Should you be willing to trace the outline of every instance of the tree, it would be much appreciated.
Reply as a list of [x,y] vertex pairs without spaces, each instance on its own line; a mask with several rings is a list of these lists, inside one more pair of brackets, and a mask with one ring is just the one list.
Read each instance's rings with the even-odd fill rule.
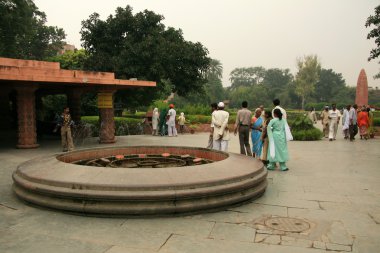
[[0,0],[0,56],[6,57],[28,59],[43,60],[48,57],[54,56],[63,47],[65,36],[63,29],[52,26],[46,26],[46,17],[45,13],[38,10],[38,9],[32,0]]
[[[378,58],[380,54],[380,5],[375,8],[375,14],[373,17],[372,15],[368,17],[366,22],[364,26],[369,27],[373,25],[376,27],[372,29],[367,36],[367,39],[375,39],[375,42],[377,46],[377,48],[372,49],[370,53],[370,58],[369,56],[368,61]],[[375,78],[380,78],[380,71],[378,74],[373,77]]]
[[223,67],[220,61],[216,59],[211,59],[209,67],[206,72],[206,77],[207,79],[215,77],[219,79],[221,79],[223,74]]
[[240,68],[236,68],[230,73],[231,89],[236,89],[237,87],[244,86],[250,86],[259,84],[262,82],[265,75],[265,68],[264,68],[260,66],[258,67]]
[[87,52],[83,49],[79,49],[79,50],[70,51],[66,51],[64,54],[51,57],[46,60],[50,61],[59,62],[62,69],[79,70],[85,70],[85,63],[88,57],[88,56]]
[[297,65],[298,71],[296,75],[295,81],[296,87],[295,91],[298,96],[301,97],[301,108],[304,109],[305,101],[314,91],[315,85],[318,81],[321,70],[321,65],[316,55],[309,55],[302,58],[297,59]]
[[314,98],[315,98],[317,102],[333,102],[339,92],[343,89],[345,89],[346,85],[345,81],[343,78],[341,73],[336,73],[331,69],[321,69],[319,81],[316,83],[315,88]]
[[160,95],[158,91],[164,88],[163,80],[168,80],[172,86],[172,91],[180,95],[184,95],[188,93],[201,91],[206,81],[204,76],[211,59],[207,57],[208,51],[202,44],[186,41],[183,37],[182,31],[170,27],[166,28],[161,22],[164,17],[147,10],[133,15],[131,6],[124,8],[117,8],[115,15],[111,15],[104,21],[100,19],[97,13],[90,15],[89,19],[82,21],[81,35],[84,49],[90,54],[85,66],[91,70],[115,72],[116,77],[122,79],[137,78],[141,80],[157,81],[157,89],[134,89],[132,98],[125,100],[126,104],[135,103],[149,103]]
[[276,68],[272,68],[274,69],[270,69],[266,70],[262,83],[268,89],[269,97],[275,98],[276,97],[285,90],[286,90],[293,79],[293,75],[291,74],[289,69],[284,69],[284,70]]
[[209,103],[220,101],[224,99],[224,90],[221,79],[223,71],[223,67],[220,61],[215,59],[211,59],[210,65],[207,71],[206,70],[206,75],[207,81],[205,85],[205,91],[207,99],[206,103],[211,104]]

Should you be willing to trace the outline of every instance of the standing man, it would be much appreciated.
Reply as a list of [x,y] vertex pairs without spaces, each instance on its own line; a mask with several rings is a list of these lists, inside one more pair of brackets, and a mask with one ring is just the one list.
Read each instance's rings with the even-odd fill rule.
[[172,104],[170,104],[169,107],[170,108],[167,115],[168,119],[166,123],[168,126],[168,136],[170,137],[177,136],[177,132],[175,123],[176,115],[176,111],[174,109],[174,105]]
[[61,136],[62,148],[63,152],[65,152],[74,150],[74,146],[71,132],[71,128],[74,124],[74,123],[71,118],[71,116],[69,112],[69,107],[65,107],[63,111],[63,112],[58,119],[57,125],[55,129],[54,128],[54,132],[56,132],[58,127],[61,127]]
[[315,108],[313,107],[308,114],[309,119],[314,123],[312,124],[316,124],[317,122],[317,117],[315,112]]
[[342,122],[342,127],[344,138],[344,139],[348,139],[349,137],[349,111],[351,107],[351,105],[347,105],[344,109],[343,111]]
[[336,140],[336,136],[339,122],[340,120],[341,114],[339,110],[337,110],[336,105],[337,104],[332,104],[332,109],[328,111],[329,116],[328,117],[330,121],[329,122],[329,141]]
[[326,105],[323,110],[320,117],[321,117],[321,121],[323,129],[323,133],[325,138],[328,138],[329,130],[329,117],[328,119],[329,113],[329,106]]
[[284,110],[281,106],[280,108],[280,100],[277,98],[273,100],[273,105],[275,106],[272,110],[272,115],[274,115],[274,110],[278,108],[279,109],[280,109],[282,114],[282,118],[286,120],[287,118],[287,114],[285,110],[285,108]]
[[218,106],[218,110],[213,112],[212,117],[212,124],[214,125],[213,138],[213,149],[223,151],[227,152],[228,148],[229,134],[228,124],[229,114],[228,112],[224,110],[224,103],[219,101]]
[[357,105],[355,104],[350,108],[349,113],[349,127],[350,141],[353,141],[355,139],[355,135],[358,133],[357,120]]
[[161,136],[165,136],[167,133],[167,126],[166,122],[167,114],[168,112],[167,107],[164,107],[160,113],[159,116],[158,130]]
[[252,156],[252,154],[249,142],[249,134],[251,118],[251,111],[247,109],[248,105],[247,101],[243,101],[242,104],[242,109],[240,109],[237,113],[234,130],[234,135],[236,135],[238,131],[239,133],[240,153],[244,155]]
[[[212,122],[211,123],[210,128],[210,132],[209,139],[207,147],[209,149],[213,149],[213,140],[214,126]],[[214,111],[218,110],[217,109],[217,103],[212,103],[211,106],[211,116],[213,116]]]

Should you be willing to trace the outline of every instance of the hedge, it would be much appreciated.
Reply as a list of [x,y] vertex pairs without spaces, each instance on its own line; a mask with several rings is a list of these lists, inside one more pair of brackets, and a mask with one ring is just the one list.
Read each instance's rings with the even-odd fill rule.
[[374,118],[373,123],[374,126],[378,126],[379,128],[380,124],[380,118]]
[[293,137],[294,140],[307,141],[316,140],[320,140],[323,136],[323,135],[322,131],[314,127],[313,122],[305,115],[300,115],[291,121],[288,121],[289,125],[290,125]]
[[[143,128],[143,124],[141,119],[130,118],[118,117],[114,117],[115,123],[115,134],[116,136],[127,135],[132,135],[143,134],[144,130]],[[100,125],[99,120],[99,116],[82,116],[81,119],[82,122],[86,123],[91,125],[92,134],[93,138],[99,136],[99,131]]]
[[311,141],[318,140],[322,139],[323,135],[322,131],[316,128],[312,128],[314,129],[302,130],[292,130],[293,139],[295,140],[304,141]]

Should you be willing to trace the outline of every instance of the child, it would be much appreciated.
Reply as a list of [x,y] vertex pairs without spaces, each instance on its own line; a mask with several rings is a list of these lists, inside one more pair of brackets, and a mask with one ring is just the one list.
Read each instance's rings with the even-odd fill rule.
[[185,121],[186,120],[183,112],[182,111],[179,117],[178,116],[178,121],[180,128],[180,133],[182,134],[184,133],[184,129]]

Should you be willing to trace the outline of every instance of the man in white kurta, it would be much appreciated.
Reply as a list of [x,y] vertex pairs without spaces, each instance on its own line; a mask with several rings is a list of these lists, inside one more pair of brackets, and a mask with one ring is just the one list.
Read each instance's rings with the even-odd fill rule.
[[166,123],[168,126],[168,136],[170,137],[177,136],[177,132],[175,123],[176,115],[176,111],[174,109],[174,105],[172,104],[170,104],[169,108],[170,108],[167,115],[168,117],[168,119]]
[[213,149],[227,152],[228,148],[228,142],[230,138],[229,133],[228,124],[229,114],[228,112],[224,110],[224,103],[219,101],[218,106],[218,110],[213,112],[212,115],[212,124],[214,125],[213,138]]
[[280,105],[280,101],[279,99],[275,99],[274,98],[273,103],[275,107],[272,110],[272,118],[274,114],[274,110],[276,109],[280,109],[281,113],[282,113],[282,117],[283,119],[287,119],[287,115],[286,110],[281,107]]
[[337,109],[335,104],[332,104],[332,108],[333,109],[329,110],[329,117],[328,115],[329,121],[329,141],[336,140],[336,136],[339,122],[341,117],[341,114],[339,110]]

